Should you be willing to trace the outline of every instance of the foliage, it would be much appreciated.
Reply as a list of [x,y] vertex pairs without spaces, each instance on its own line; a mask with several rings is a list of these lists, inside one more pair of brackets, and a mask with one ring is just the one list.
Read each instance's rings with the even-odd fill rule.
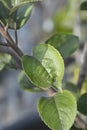
[[[30,92],[38,92],[43,91],[48,92],[52,91],[48,97],[41,97],[38,101],[38,111],[41,118],[45,123],[48,127],[54,130],[67,130],[75,128],[76,129],[78,129],[73,126],[77,114],[78,112],[87,115],[87,93],[87,89],[82,96],[81,94],[82,94],[80,89],[79,88],[78,84],[76,85],[70,82],[66,82],[66,80],[62,80],[66,77],[64,75],[66,65],[65,67],[64,63],[68,57],[73,57],[74,53],[80,46],[80,42],[78,37],[74,35],[73,34],[73,26],[74,26],[73,22],[75,17],[75,13],[74,6],[76,2],[76,0],[74,0],[68,1],[68,7],[70,8],[63,8],[65,9],[59,11],[58,14],[58,18],[56,14],[55,16],[58,21],[58,28],[56,27],[57,30],[64,33],[56,33],[54,34],[48,39],[42,43],[38,45],[33,48],[33,55],[31,56],[23,54],[22,50],[18,47],[17,38],[17,29],[21,29],[25,24],[27,22],[31,15],[32,9],[33,11],[34,2],[41,1],[39,0],[0,0],[0,33],[5,39],[6,43],[0,42],[1,51],[0,54],[0,70],[2,70],[6,65],[10,67],[8,68],[16,68],[16,69],[20,68],[22,72],[21,73],[18,80],[19,80],[20,86],[25,90],[26,90]],[[15,43],[14,41],[10,35],[8,29],[13,29],[15,32]],[[80,11],[83,10],[87,10],[87,1],[86,1],[81,4]],[[65,26],[65,27],[61,25],[68,25],[66,24],[70,25],[69,27]],[[63,22],[65,24],[60,24]]]
[[43,121],[45,121],[45,122],[51,129],[56,130],[67,130],[71,127],[73,122],[74,122],[74,117],[75,119],[77,109],[76,104],[75,98],[73,96],[69,91],[63,90],[65,91],[59,92],[54,96],[50,98],[40,98],[38,105],[39,112]]

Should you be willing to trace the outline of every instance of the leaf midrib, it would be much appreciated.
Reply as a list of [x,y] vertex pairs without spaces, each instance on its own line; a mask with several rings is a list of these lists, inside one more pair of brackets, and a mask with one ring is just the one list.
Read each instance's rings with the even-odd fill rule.
[[56,104],[56,100],[54,96],[54,100],[56,108],[59,118],[59,119],[61,126],[62,130],[64,130],[63,127],[62,120],[57,106],[59,105]]

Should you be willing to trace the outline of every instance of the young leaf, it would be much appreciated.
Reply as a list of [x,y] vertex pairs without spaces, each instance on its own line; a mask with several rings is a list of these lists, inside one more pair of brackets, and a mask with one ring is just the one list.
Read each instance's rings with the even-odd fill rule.
[[50,87],[52,83],[52,80],[50,76],[46,70],[40,62],[36,59],[34,57],[25,55],[26,56],[23,56],[22,60],[23,68],[25,72],[29,78],[32,82],[34,84],[38,87],[42,89],[46,89]]
[[30,92],[39,92],[43,90],[39,88],[33,84],[25,74],[24,71],[22,71],[19,76],[18,79],[19,82],[22,89],[23,89]]
[[63,57],[64,58],[69,57],[79,46],[79,40],[77,36],[69,34],[56,34],[54,35],[45,42],[47,44],[49,44],[56,48],[58,51],[59,49],[59,51]]
[[74,122],[74,120],[76,116],[77,108],[76,101],[72,94],[69,91],[65,91],[64,89],[64,91],[60,93],[60,92],[55,95],[54,97],[48,98],[40,98],[38,104],[38,110],[40,115],[42,119],[48,127],[52,129],[53,130],[69,130],[70,128]]
[[79,99],[77,104],[78,108],[78,111],[86,115],[87,115],[87,93],[86,93],[82,95]]
[[37,46],[34,48],[34,49],[33,53],[34,57],[38,59],[47,71],[51,77],[52,78],[52,82],[54,83],[52,83],[53,87],[59,88],[60,86],[61,88],[61,83],[64,73],[64,63],[62,58],[60,54],[55,48],[50,45],[46,44],[41,44]]

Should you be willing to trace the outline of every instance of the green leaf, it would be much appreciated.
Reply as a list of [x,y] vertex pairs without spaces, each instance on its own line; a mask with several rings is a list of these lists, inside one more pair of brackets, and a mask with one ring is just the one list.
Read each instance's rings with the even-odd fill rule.
[[61,86],[62,79],[64,74],[64,63],[62,58],[60,54],[55,48],[50,45],[46,44],[39,44],[41,45],[37,45],[34,49],[33,53],[34,57],[38,59],[44,67],[51,77],[52,79],[52,86],[56,88],[60,88]]
[[69,57],[72,53],[76,51],[77,48],[78,50],[79,44],[79,40],[77,36],[69,34],[56,34],[54,35],[45,42],[47,44],[49,44],[56,48],[58,51],[59,49],[59,51],[63,57],[64,58]]
[[15,27],[14,27],[16,23],[16,30],[17,29],[19,29],[27,22],[31,15],[31,10],[32,12],[33,4],[31,3],[36,2],[41,0],[0,0],[0,21],[6,25],[8,22],[9,28],[14,29]]
[[0,21],[2,21],[5,25],[7,21],[7,20],[9,16],[9,8],[7,4],[4,4],[4,1],[0,0]]
[[69,91],[65,91],[64,89],[64,91],[60,93],[60,92],[55,95],[54,97],[48,98],[44,98],[44,97],[39,99],[38,106],[38,110],[40,115],[42,119],[48,127],[52,129],[53,130],[69,130],[72,125],[74,122],[74,120],[76,116],[77,108],[76,101],[72,94]]
[[55,12],[53,20],[54,20],[54,24],[56,32],[60,33],[58,32],[73,34],[73,29],[76,17],[77,10],[76,6],[77,2],[77,0],[67,0],[66,4],[63,4],[65,5],[61,7],[63,8],[57,8],[59,9]]
[[83,94],[79,99],[77,104],[78,108],[78,111],[86,115],[87,115],[87,93],[85,94]]
[[76,98],[77,100],[80,94],[77,86],[74,84],[70,82],[66,82],[64,86],[64,89],[66,89],[70,91],[71,93],[72,91],[72,93]]
[[2,53],[0,53],[0,71],[4,68],[6,64],[10,62],[11,58],[12,57],[8,54]]
[[32,83],[38,87],[43,89],[47,89],[51,86],[52,82],[52,80],[49,74],[48,73],[39,61],[36,59],[34,57],[25,55],[26,56],[23,56],[22,60],[23,68],[25,72],[32,82]]
[[25,74],[24,71],[22,71],[19,76],[18,79],[20,85],[22,89],[23,89],[30,92],[39,92],[43,90],[39,88],[33,84]]
[[81,10],[87,10],[87,1],[85,1],[81,4],[80,9]]
[[8,1],[4,0],[0,0],[0,19],[6,26],[7,22],[9,24],[9,28],[10,28],[14,29],[14,25],[16,22],[16,28],[18,29],[22,27],[27,21],[30,17],[33,6],[34,5],[30,4],[28,0],[26,1],[19,1],[21,0],[17,1],[7,0]]
[[31,5],[29,4],[31,3],[26,3],[28,4],[24,4],[23,6],[17,6],[11,9],[10,14],[13,20],[13,21],[10,25],[11,28],[14,28],[14,21],[16,23],[17,27],[16,28],[18,29],[22,27],[28,20],[30,17],[33,6]]

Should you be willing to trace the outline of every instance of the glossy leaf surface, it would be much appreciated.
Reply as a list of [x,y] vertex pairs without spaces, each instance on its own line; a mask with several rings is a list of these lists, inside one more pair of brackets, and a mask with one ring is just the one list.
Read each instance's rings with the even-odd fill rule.
[[40,98],[39,102],[38,103],[38,110],[40,115],[42,119],[45,123],[46,125],[47,123],[47,126],[53,130],[69,130],[73,123],[74,123],[74,119],[75,119],[77,109],[76,102],[76,101],[72,94],[68,91],[64,91],[62,92],[60,94],[60,92],[55,95],[54,97],[48,98]]
[[73,35],[67,34],[56,34],[54,35],[45,42],[47,44],[49,44],[56,48],[58,51],[59,49],[59,51],[63,57],[64,58],[69,57],[77,48],[78,50],[79,45],[79,41],[78,37]]
[[53,87],[57,87],[57,88],[61,87],[61,83],[64,73],[64,63],[62,58],[60,54],[55,48],[50,45],[46,44],[39,44],[41,45],[37,45],[34,49],[33,53],[34,57],[38,59],[47,71],[51,77],[52,79],[52,83]]
[[44,89],[46,89],[50,87],[52,83],[52,80],[50,76],[46,70],[40,62],[36,59],[34,57],[25,55],[26,56],[23,56],[22,60],[23,68],[25,72],[32,82],[34,84],[38,87]]

